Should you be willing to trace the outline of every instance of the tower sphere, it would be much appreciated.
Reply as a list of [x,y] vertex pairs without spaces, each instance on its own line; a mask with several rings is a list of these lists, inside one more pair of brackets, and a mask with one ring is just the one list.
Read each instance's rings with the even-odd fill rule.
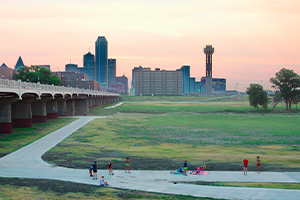
[[204,49],[204,53],[207,54],[213,54],[214,52],[214,47],[213,49],[212,45],[206,45],[206,47]]

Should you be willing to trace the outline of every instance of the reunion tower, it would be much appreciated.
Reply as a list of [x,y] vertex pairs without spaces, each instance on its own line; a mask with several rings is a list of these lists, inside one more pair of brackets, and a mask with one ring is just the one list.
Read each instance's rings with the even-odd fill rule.
[[206,55],[206,94],[210,95],[211,93],[212,95],[212,55],[214,52],[214,47],[213,49],[212,45],[206,45],[205,49],[204,47],[204,52]]

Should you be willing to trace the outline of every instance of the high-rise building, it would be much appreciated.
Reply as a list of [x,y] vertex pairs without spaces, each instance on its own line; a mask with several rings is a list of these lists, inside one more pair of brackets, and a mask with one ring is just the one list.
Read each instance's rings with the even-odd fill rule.
[[99,82],[101,87],[103,87],[107,88],[108,84],[108,69],[107,71],[108,65],[108,44],[106,38],[103,36],[99,36],[96,41],[95,44],[95,81]]
[[211,94],[212,92],[212,55],[214,52],[214,47],[213,49],[212,45],[206,45],[205,49],[204,47],[204,52],[206,55],[206,94]]
[[22,60],[21,56],[20,56],[16,64],[14,69],[17,70],[22,67],[24,67],[24,64]]
[[181,72],[182,70],[182,91],[185,95],[186,94],[190,93],[190,66],[182,66],[180,69]]
[[148,69],[151,70],[150,68],[142,68],[142,66],[138,66],[140,67],[134,67],[132,70],[132,81],[131,86],[130,95],[135,95],[135,72]]
[[85,74],[87,74],[88,78],[88,80],[94,80],[95,68],[95,56],[90,52],[86,53],[83,57],[83,66]]
[[134,72],[134,92],[136,96],[145,95],[182,95],[182,71],[178,70],[174,71],[159,70],[161,69],[157,68],[153,71],[152,72],[150,68],[144,68],[140,69],[136,69]]
[[195,79],[196,78],[192,77],[189,79],[190,83],[190,93],[195,93]]
[[[109,60],[108,58],[108,87],[111,88],[111,85],[116,83],[116,59],[114,59],[110,58]],[[127,85],[128,87],[128,82]]]

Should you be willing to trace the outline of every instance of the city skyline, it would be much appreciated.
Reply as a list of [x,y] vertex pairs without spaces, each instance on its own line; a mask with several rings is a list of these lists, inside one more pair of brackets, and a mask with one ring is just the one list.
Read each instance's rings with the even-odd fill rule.
[[300,72],[299,48],[296,44],[300,42],[300,3],[295,0],[282,1],[254,0],[236,1],[230,0],[225,3],[221,0],[203,1],[183,1],[179,0],[171,1],[128,1],[124,3],[120,1],[62,1],[40,2],[32,0],[24,2],[3,0],[0,4],[3,9],[0,15],[2,37],[0,39],[0,62],[13,69],[20,55],[25,65],[30,65],[34,63],[49,64],[52,71],[63,70],[65,65],[71,61],[82,67],[82,55],[94,49],[95,38],[100,35],[105,36],[109,42],[108,57],[116,58],[118,62],[117,76],[126,75],[131,83],[131,69],[140,66],[170,70],[177,69],[185,65],[191,66],[190,73],[198,82],[205,74],[205,56],[202,48],[209,44],[213,45],[215,49],[213,65],[213,77],[227,78],[227,89],[234,89],[238,81],[238,91],[244,91],[252,83],[258,83],[263,85],[266,90],[271,88],[270,78],[283,67],[291,69],[298,73]]

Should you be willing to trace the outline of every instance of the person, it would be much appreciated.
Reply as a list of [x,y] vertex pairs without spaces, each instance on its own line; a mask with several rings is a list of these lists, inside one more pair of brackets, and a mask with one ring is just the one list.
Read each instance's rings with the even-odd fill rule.
[[108,183],[104,180],[104,176],[102,176],[102,178],[100,180],[100,186],[108,186]]
[[257,172],[260,173],[260,168],[261,164],[260,163],[260,159],[258,155],[256,160],[257,162]]
[[88,170],[89,169],[90,178],[91,177],[93,177],[92,170],[93,170],[93,166],[89,166]]
[[174,174],[182,174],[183,172],[183,168],[179,168],[175,171],[172,171],[169,173]]
[[196,171],[189,172],[191,173],[189,174],[196,175],[202,175],[204,171],[204,170],[206,167],[206,165],[205,165],[198,167]]
[[97,180],[97,171],[98,165],[96,164],[96,160],[93,165],[93,180]]
[[184,171],[184,175],[187,176],[186,171],[187,173],[188,165],[187,161],[185,161],[183,165],[185,165],[183,167]]
[[112,163],[110,159],[108,164],[109,168],[109,173],[110,175],[114,175],[113,172],[112,167]]
[[125,173],[129,172],[127,173],[130,173],[130,158],[128,157],[126,157],[125,166],[126,164]]
[[248,161],[248,160],[245,155],[243,162],[243,166],[244,170],[242,171],[244,171],[244,175],[247,175]]

